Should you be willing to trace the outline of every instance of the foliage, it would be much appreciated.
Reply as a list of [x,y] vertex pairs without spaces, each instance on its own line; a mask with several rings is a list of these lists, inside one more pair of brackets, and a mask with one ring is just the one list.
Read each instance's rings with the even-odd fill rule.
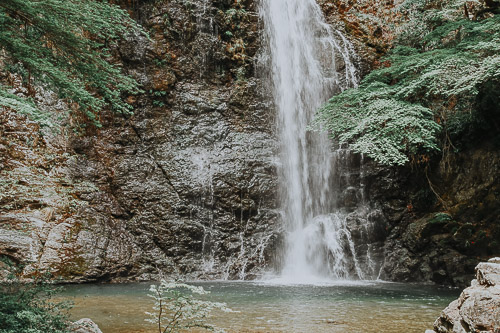
[[[122,93],[134,93],[139,91],[137,82],[129,76],[123,74],[120,68],[112,62],[112,48],[116,46],[118,39],[126,33],[142,32],[125,11],[105,1],[84,0],[1,0],[0,5],[0,48],[4,55],[4,67],[10,72],[22,77],[23,83],[27,88],[26,97],[34,96],[36,92],[35,86],[45,87],[57,92],[60,98],[76,103],[75,108],[95,124],[99,125],[99,111],[108,106],[119,113],[130,113],[130,106],[122,100]],[[48,126],[47,117],[30,102],[28,98],[22,99],[9,94],[6,87],[0,87],[0,105],[15,109]]]
[[6,87],[0,87],[0,106],[7,107],[17,111],[21,114],[27,115],[29,118],[38,123],[43,127],[54,127],[50,119],[50,114],[49,114],[38,109],[33,102],[29,99],[24,99],[20,97],[8,92]]
[[210,292],[205,290],[200,286],[193,286],[188,284],[177,282],[170,282],[163,280],[158,286],[151,284],[149,296],[155,300],[155,304],[153,308],[155,312],[146,312],[151,318],[146,320],[157,325],[159,333],[174,332],[195,328],[200,328],[212,331],[222,332],[223,331],[205,321],[211,316],[212,310],[216,309],[231,313],[231,310],[227,308],[225,303],[220,303],[203,300],[195,298],[195,295],[206,295]]
[[438,223],[449,222],[453,220],[451,216],[447,213],[439,212],[440,213],[436,213],[429,221],[429,223]]
[[352,89],[332,98],[327,106],[321,109],[315,121],[322,123],[329,132],[342,143],[351,142],[351,148],[357,152],[366,154],[382,164],[404,164],[408,159],[404,152],[416,154],[422,149],[431,150],[438,149],[433,137],[440,127],[434,121],[430,110],[422,106],[393,98],[393,90],[389,86],[376,83],[363,85],[357,90]]
[[439,150],[439,133],[460,132],[478,122],[478,102],[487,95],[497,94],[500,80],[500,15],[479,9],[484,17],[475,12],[474,19],[464,16],[464,1],[451,0],[443,2],[438,6],[431,1],[417,0],[407,0],[400,7],[410,18],[409,23],[403,26],[396,46],[385,60],[386,66],[372,72],[365,78],[359,88],[348,90],[330,100],[319,112],[314,123],[316,128],[325,127],[340,143],[350,142],[355,151],[366,154],[383,164],[392,165],[397,164],[401,165],[409,161],[409,156],[429,154]]
[[[66,303],[54,303],[51,299],[57,291],[57,289],[48,284],[45,276],[37,277],[31,282],[27,283],[22,283],[17,279],[15,271],[8,276],[7,280],[0,284],[0,333],[17,333],[21,332],[30,333],[66,333],[72,332],[68,326],[68,320],[66,312],[69,307]],[[0,263],[6,266],[13,267],[11,262],[4,259]]]

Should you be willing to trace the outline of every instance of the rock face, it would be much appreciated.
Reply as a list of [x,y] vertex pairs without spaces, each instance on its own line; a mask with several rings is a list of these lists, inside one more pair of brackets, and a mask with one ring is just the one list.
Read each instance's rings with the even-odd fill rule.
[[434,332],[443,333],[451,333],[488,332],[495,333],[500,332],[500,258],[495,258],[486,263],[480,263],[476,268],[476,279],[472,281],[471,286],[463,291],[458,300],[453,301],[443,312],[434,324]]
[[387,196],[383,188],[387,182],[379,183],[374,188],[378,195],[388,199],[382,206],[389,225],[389,235],[385,243],[386,258],[382,273],[388,280],[405,281],[425,281],[464,287],[472,279],[475,266],[481,261],[500,254],[500,226],[498,222],[500,180],[497,172],[500,161],[500,153],[493,147],[485,144],[480,148],[471,148],[455,154],[434,166],[428,174],[417,171],[399,170],[392,173],[382,169],[383,174],[394,182],[387,188],[391,188],[395,196]]
[[[403,168],[382,168],[366,160],[363,168],[365,197],[370,203],[370,209],[377,213],[378,234],[384,241],[383,262],[379,277],[387,280],[419,282],[423,281],[465,287],[473,276],[474,268],[481,260],[500,255],[500,224],[498,218],[500,214],[500,176],[498,172],[500,160],[497,131],[463,134],[463,142],[457,144],[454,137],[455,152],[444,146],[442,157],[433,156],[429,164],[416,161]],[[362,73],[384,65],[381,57],[391,48],[395,35],[394,25],[402,23],[393,10],[399,5],[397,1],[380,1],[373,7],[374,2],[366,0],[352,1],[337,0],[333,1],[318,0],[331,24],[348,32],[356,45],[362,62],[360,68]],[[497,103],[486,103],[492,109],[487,111],[487,122],[498,123]]]
[[[84,132],[42,133],[38,125],[7,109],[0,109],[0,256],[7,256],[15,262],[30,262],[26,275],[36,268],[50,270],[59,277],[72,282],[146,280],[157,278],[159,273],[190,278],[253,278],[275,262],[276,249],[283,239],[277,204],[277,144],[275,136],[275,115],[268,88],[261,78],[260,31],[256,0],[145,1],[117,0],[149,31],[151,39],[130,34],[114,52],[117,59],[144,87],[144,93],[125,97],[135,110],[132,116],[103,114],[101,129],[89,128]],[[360,263],[372,266],[372,276],[398,281],[422,281],[464,286],[480,259],[500,254],[499,155],[497,148],[481,144],[449,158],[425,173],[405,168],[384,168],[355,156],[338,179],[339,201],[349,215],[348,222]],[[362,31],[363,24],[353,21],[344,28],[356,37],[364,73],[389,46],[376,43],[377,31]],[[352,13],[342,12],[342,1],[320,1],[330,23],[342,30],[343,20],[351,20]],[[40,91],[36,98],[43,108],[65,113],[69,107],[48,92]],[[354,210],[362,202],[366,202],[369,213]],[[0,81],[14,79],[0,74]]]
[[[2,110],[2,177],[10,181],[0,196],[0,253],[17,261],[29,258],[35,268],[47,269],[70,281],[91,281],[131,279],[155,279],[160,272],[192,278],[248,278],[270,263],[279,229],[276,207],[276,143],[274,137],[274,112],[256,72],[259,42],[258,20],[254,1],[173,1],[164,2],[121,2],[150,33],[151,39],[134,35],[128,36],[114,53],[127,71],[143,85],[144,93],[126,99],[135,109],[132,118],[109,114],[102,116],[103,129],[89,129],[83,134],[64,133],[39,139],[37,126],[7,110]],[[50,154],[58,158],[50,160]]]

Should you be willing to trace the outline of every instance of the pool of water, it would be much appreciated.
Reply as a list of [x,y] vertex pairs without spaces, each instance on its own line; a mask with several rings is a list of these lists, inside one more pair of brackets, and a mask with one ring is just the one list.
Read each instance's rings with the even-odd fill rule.
[[[237,313],[216,313],[210,322],[230,332],[348,332],[399,333],[422,332],[431,327],[434,321],[448,304],[459,296],[459,291],[430,286],[375,282],[353,283],[334,283],[315,285],[283,285],[275,283],[243,282],[197,282],[191,284],[200,285],[211,292],[209,300],[224,302]],[[75,303],[70,315],[74,320],[86,317],[93,319],[105,333],[158,332],[154,325],[143,321],[146,317],[145,312],[152,310],[153,300],[147,296],[150,283],[134,283],[136,284],[84,285],[72,285],[65,287],[62,297]]]

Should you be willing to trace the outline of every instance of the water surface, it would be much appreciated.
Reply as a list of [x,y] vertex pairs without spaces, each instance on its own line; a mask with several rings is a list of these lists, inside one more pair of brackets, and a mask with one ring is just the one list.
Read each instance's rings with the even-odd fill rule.
[[[432,326],[433,322],[450,302],[458,297],[459,291],[429,286],[372,282],[374,283],[303,285],[284,285],[269,283],[245,282],[204,282],[192,284],[200,285],[211,291],[210,300],[226,302],[229,307],[239,313],[218,313],[210,321],[229,332],[350,332],[397,333],[423,332]],[[63,296],[73,301],[75,305],[71,313],[73,319],[88,317],[93,319],[105,333],[158,332],[152,324],[145,322],[145,311],[151,311],[153,300],[147,296],[150,283],[94,285],[77,285],[67,286]]]

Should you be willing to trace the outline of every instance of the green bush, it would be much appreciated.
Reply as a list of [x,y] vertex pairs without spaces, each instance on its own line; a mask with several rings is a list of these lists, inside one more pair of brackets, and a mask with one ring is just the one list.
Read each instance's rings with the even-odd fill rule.
[[[52,298],[58,291],[58,289],[49,284],[47,277],[36,277],[32,282],[24,283],[19,281],[16,276],[16,271],[9,273],[7,279],[0,284],[0,333],[62,333],[71,332],[67,315],[67,311],[69,307],[68,303],[53,302]],[[7,260],[3,260],[3,266],[8,267],[12,271],[13,265]]]
[[85,0],[1,0],[0,5],[0,50],[6,70],[21,77],[26,91],[22,98],[11,93],[8,87],[0,87],[0,106],[9,107],[29,116],[43,125],[51,126],[50,115],[37,108],[28,97],[36,95],[36,87],[43,87],[57,92],[60,98],[77,105],[75,109],[96,125],[100,125],[99,120],[99,112],[108,107],[119,113],[131,113],[131,107],[123,99],[123,94],[131,94],[139,92],[138,83],[130,76],[123,74],[122,69],[112,61],[113,51],[124,34],[143,34],[143,30],[131,19],[126,11],[105,1]]
[[367,155],[379,162],[388,165],[403,165],[412,159],[426,161],[431,155],[450,143],[450,135],[455,138],[468,133],[470,128],[499,121],[499,106],[491,101],[497,101],[500,87],[500,17],[495,8],[477,9],[471,17],[464,18],[464,1],[458,0],[435,1],[431,0],[407,0],[396,9],[404,12],[408,22],[402,26],[395,47],[384,60],[384,66],[367,75],[358,88],[347,90],[331,99],[317,114],[312,127],[326,129],[341,143],[350,143],[353,150]]
[[187,284],[174,281],[170,282],[162,280],[158,286],[151,285],[149,296],[155,300],[154,311],[145,313],[152,318],[145,320],[155,324],[159,333],[183,332],[187,330],[195,328],[218,332],[224,332],[223,330],[206,322],[210,318],[212,310],[219,310],[227,312],[232,312],[232,310],[226,307],[226,304],[199,299],[199,297],[211,293],[200,286],[194,286]]

